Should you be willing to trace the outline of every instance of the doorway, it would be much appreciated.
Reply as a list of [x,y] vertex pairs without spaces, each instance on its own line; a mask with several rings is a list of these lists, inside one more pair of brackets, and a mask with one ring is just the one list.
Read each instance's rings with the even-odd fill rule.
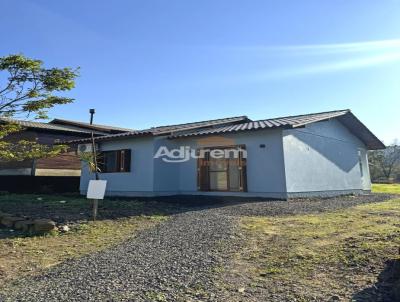
[[[216,147],[203,149],[203,157],[198,159],[198,190],[203,191],[240,192],[247,191],[246,170],[246,158],[240,150],[245,150],[245,146],[231,146],[227,147]],[[224,150],[226,155],[221,158],[212,157],[210,153],[214,150]]]

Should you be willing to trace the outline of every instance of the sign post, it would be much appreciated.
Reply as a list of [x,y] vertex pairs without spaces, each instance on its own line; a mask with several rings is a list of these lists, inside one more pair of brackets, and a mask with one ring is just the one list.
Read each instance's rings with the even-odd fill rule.
[[[95,172],[95,180],[99,182],[99,175],[97,162],[96,145],[95,147],[94,133],[92,130],[91,133],[92,155]],[[104,198],[105,188],[105,184],[104,186],[104,192],[102,198],[93,198],[93,209],[92,216],[93,220],[96,220],[98,211],[98,199],[102,199]],[[89,110],[90,114],[90,125],[94,124],[93,123],[93,117],[95,113],[95,109],[91,109]],[[93,181],[90,181],[88,191],[89,193],[90,183]],[[86,197],[89,198],[91,197]]]

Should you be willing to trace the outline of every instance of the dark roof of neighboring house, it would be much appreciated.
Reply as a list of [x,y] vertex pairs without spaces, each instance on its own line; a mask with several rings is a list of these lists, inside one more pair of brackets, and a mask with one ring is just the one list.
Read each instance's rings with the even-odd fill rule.
[[[133,131],[117,134],[101,136],[96,138],[96,141],[130,137],[145,136],[151,136],[168,135],[177,132],[186,131],[201,128],[209,127],[213,127],[221,125],[238,123],[248,121],[250,120],[245,116],[240,116],[238,117],[234,117],[203,121],[197,122],[164,126],[154,127],[138,131]],[[83,143],[89,141],[89,139],[72,140],[68,143]]]
[[0,117],[0,122],[7,123],[16,123],[26,128],[42,129],[43,130],[65,132],[88,134],[92,132],[96,135],[106,135],[115,134],[135,131],[132,129],[123,128],[105,125],[94,124],[90,125],[89,123],[67,120],[59,119],[55,119],[47,123],[41,122],[21,120],[14,119],[2,117]]
[[92,130],[100,131],[109,134],[114,134],[124,132],[129,132],[134,131],[136,130],[132,129],[118,127],[106,125],[94,124],[91,125],[90,123],[76,121],[60,119],[53,119],[53,120],[49,122],[49,124],[64,125],[77,127]]
[[[0,117],[0,122],[7,123],[15,123],[21,126],[26,128],[30,128],[46,130],[52,131],[67,132],[85,134],[89,134],[92,132],[91,131],[87,129],[83,129],[75,127],[72,127],[61,125],[52,124],[39,122],[20,120],[12,119],[10,118]],[[104,133],[95,131],[94,133],[98,135],[104,135]]]
[[[293,129],[317,122],[333,119],[337,119],[366,145],[370,150],[386,148],[384,144],[363,124],[352,114],[349,109],[325,112],[290,116],[253,121],[245,116],[243,116],[205,121],[193,123],[156,127],[139,131],[134,131],[111,135],[96,137],[96,141],[109,140],[131,137],[150,136],[169,135],[170,139],[182,138],[199,136],[235,133],[245,131],[251,131],[267,129]],[[90,141],[89,139],[81,139],[68,142],[71,143],[82,143]]]

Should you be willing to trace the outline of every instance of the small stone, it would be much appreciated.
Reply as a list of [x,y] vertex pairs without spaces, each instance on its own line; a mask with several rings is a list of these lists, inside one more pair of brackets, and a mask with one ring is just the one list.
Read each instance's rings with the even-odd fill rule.
[[62,226],[58,229],[62,232],[69,232],[70,230],[70,229],[68,225],[64,225]]
[[240,293],[244,293],[245,292],[245,288],[243,287],[239,288],[238,289],[239,294]]
[[38,197],[37,199],[38,201],[42,201],[44,199],[42,197]]
[[59,203],[64,204],[68,201],[62,200],[60,201],[59,202]]
[[36,232],[48,232],[53,230],[57,227],[56,226],[55,222],[49,219],[38,219],[33,221],[33,230]]
[[331,296],[329,300],[328,299],[329,302],[340,301],[340,297],[336,295],[332,296]]

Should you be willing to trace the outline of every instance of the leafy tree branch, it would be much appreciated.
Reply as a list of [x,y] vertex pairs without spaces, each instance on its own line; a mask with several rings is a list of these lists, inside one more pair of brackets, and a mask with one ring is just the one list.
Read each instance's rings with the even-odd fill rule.
[[73,102],[72,98],[64,97],[57,94],[59,93],[73,89],[75,85],[75,80],[78,75],[78,69],[64,68],[52,68],[48,69],[43,66],[43,61],[29,58],[19,54],[0,57],[0,160],[20,160],[50,156],[55,156],[67,148],[64,146],[46,146],[33,141],[22,140],[15,142],[8,141],[7,136],[25,129],[7,118],[20,118],[43,119],[47,118],[47,111],[57,105],[67,104]]

